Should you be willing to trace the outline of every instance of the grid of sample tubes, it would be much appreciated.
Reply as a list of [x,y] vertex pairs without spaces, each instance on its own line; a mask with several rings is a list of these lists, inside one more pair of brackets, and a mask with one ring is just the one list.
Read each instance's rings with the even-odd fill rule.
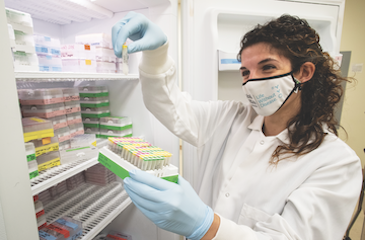
[[172,154],[143,140],[143,139],[136,137],[132,137],[130,138],[109,138],[109,149],[124,159],[142,170],[146,171],[151,170],[157,170],[169,165]]

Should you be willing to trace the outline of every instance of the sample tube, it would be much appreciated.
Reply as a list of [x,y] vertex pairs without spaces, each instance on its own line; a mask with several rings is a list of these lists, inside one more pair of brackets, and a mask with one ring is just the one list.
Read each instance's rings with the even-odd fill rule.
[[125,44],[123,44],[122,49],[122,57],[123,61],[122,66],[122,70],[125,75],[128,75],[129,70],[128,61],[129,56],[128,55],[127,45]]

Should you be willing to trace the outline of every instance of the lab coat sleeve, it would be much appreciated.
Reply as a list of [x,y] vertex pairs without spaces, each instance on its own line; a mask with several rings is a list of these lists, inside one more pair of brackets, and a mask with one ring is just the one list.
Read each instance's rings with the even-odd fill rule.
[[[276,213],[272,215],[268,215],[266,219],[259,221],[251,228],[237,224],[227,219],[221,218],[221,224],[214,240],[222,240],[224,239],[237,240],[307,240],[321,239],[341,240],[344,235],[351,218],[360,194],[362,179],[361,164],[359,159],[353,151],[346,146],[342,145],[335,145],[326,150],[332,150],[332,154],[325,150],[318,158],[328,158],[327,164],[319,167],[295,190],[289,195],[282,213]],[[311,154],[316,154],[315,151]]]
[[[205,143],[219,125],[225,122],[227,127],[226,131],[228,134],[230,123],[234,118],[234,112],[238,109],[237,104],[229,104],[222,101],[207,102],[193,101],[188,93],[181,92],[176,82],[176,71],[174,62],[168,55],[168,43],[152,51],[143,51],[142,58],[140,65],[140,78],[144,102],[148,110],[165,126],[173,133],[182,139],[197,147]],[[233,114],[228,114],[231,110]]]

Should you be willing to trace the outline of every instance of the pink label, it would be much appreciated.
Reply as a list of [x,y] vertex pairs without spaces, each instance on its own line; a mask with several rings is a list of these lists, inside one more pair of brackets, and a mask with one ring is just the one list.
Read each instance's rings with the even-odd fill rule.
[[66,107],[66,114],[72,114],[70,113],[80,112],[81,110],[81,109],[78,105],[77,107],[73,107],[69,108]]
[[65,122],[59,123],[53,125],[54,129],[54,130],[62,128],[67,126],[68,125],[66,121]]
[[58,98],[42,99],[31,99],[27,100],[25,99],[21,100],[21,99],[19,100],[21,104],[26,105],[43,105],[59,103],[64,102],[64,98],[62,97]]
[[71,133],[71,138],[77,135],[81,135],[84,134],[84,129],[77,131],[73,133]]
[[68,125],[70,125],[78,123],[82,123],[82,118],[75,118],[77,119],[72,119],[67,121]]
[[71,135],[67,135],[65,136],[57,138],[59,139],[59,142],[63,142],[70,139],[71,137]]

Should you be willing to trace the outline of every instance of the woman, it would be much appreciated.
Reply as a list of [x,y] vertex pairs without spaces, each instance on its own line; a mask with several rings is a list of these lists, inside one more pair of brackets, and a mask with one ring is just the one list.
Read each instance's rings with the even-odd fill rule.
[[113,27],[113,44],[116,55],[121,57],[121,47],[127,38],[134,40],[128,47],[128,52],[143,51],[143,57],[140,66],[140,76],[145,103],[149,110],[172,132],[198,148],[200,184],[199,198],[190,185],[181,176],[177,185],[151,176],[141,171],[131,172],[131,177],[125,179],[125,188],[134,203],[150,220],[163,229],[183,235],[190,239],[239,240],[275,239],[341,240],[344,234],[359,196],[362,181],[360,161],[354,152],[337,137],[336,124],[333,113],[335,104],[339,102],[342,92],[340,81],[345,80],[334,70],[332,58],[320,48],[318,34],[302,19],[285,15],[264,25],[259,25],[243,37],[239,54],[243,84],[243,92],[247,97],[249,105],[234,101],[199,102],[192,100],[180,91],[174,83],[175,75],[175,65],[167,55],[168,41],[164,33],[155,25],[142,15],[131,12]]

